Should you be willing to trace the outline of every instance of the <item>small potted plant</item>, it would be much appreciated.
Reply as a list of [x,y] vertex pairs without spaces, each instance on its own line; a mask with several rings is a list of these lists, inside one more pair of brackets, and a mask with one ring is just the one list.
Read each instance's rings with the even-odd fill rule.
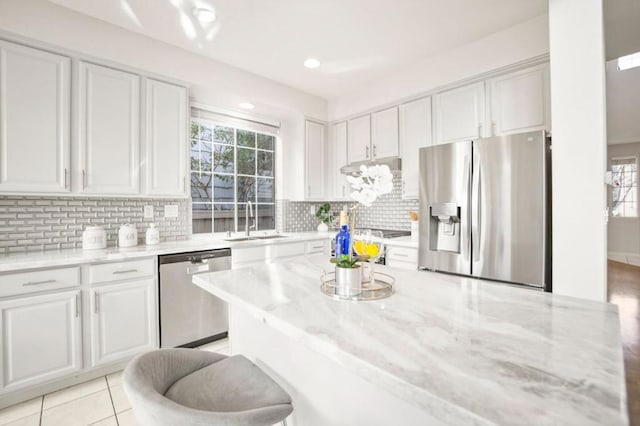
[[333,222],[334,217],[331,213],[331,207],[329,203],[323,203],[317,208],[315,215],[320,221],[320,223],[317,228],[317,231],[321,233],[326,233],[329,229],[329,223]]
[[362,258],[357,256],[351,257],[345,254],[332,261],[335,265],[335,276],[336,290],[338,295],[344,297],[350,297],[360,294],[362,290],[362,270],[361,266],[357,264]]

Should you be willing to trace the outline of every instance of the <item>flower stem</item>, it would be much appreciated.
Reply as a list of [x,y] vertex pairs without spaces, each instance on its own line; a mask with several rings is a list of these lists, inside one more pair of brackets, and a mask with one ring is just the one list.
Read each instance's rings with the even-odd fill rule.
[[349,250],[349,259],[352,260],[353,256],[354,233],[356,216],[357,204],[355,204],[350,208],[351,212],[350,219],[350,229]]

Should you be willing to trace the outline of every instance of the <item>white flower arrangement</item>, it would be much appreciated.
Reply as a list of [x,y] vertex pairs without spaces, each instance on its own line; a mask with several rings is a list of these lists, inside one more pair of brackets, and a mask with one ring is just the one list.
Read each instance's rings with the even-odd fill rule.
[[369,208],[379,196],[392,192],[393,188],[393,175],[387,165],[376,165],[369,167],[360,165],[360,176],[348,176],[347,179],[354,191],[350,194],[352,199]]

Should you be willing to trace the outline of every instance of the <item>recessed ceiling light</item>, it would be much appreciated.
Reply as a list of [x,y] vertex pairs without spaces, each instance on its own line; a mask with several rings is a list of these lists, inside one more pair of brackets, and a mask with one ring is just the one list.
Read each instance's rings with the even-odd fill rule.
[[192,11],[193,16],[197,18],[201,23],[213,23],[216,19],[216,14],[212,9],[195,7]]
[[239,104],[240,107],[246,109],[253,109],[255,106],[253,104],[246,102],[244,102]]
[[313,58],[309,58],[304,61],[304,66],[308,68],[313,69],[319,67],[320,63],[321,62],[317,59]]

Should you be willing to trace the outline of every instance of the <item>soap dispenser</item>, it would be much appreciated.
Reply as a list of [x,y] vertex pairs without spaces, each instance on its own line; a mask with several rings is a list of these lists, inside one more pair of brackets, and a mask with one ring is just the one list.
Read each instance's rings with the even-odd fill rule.
[[146,232],[146,245],[155,245],[159,244],[160,240],[159,229],[157,228],[155,223],[150,223],[149,227]]

